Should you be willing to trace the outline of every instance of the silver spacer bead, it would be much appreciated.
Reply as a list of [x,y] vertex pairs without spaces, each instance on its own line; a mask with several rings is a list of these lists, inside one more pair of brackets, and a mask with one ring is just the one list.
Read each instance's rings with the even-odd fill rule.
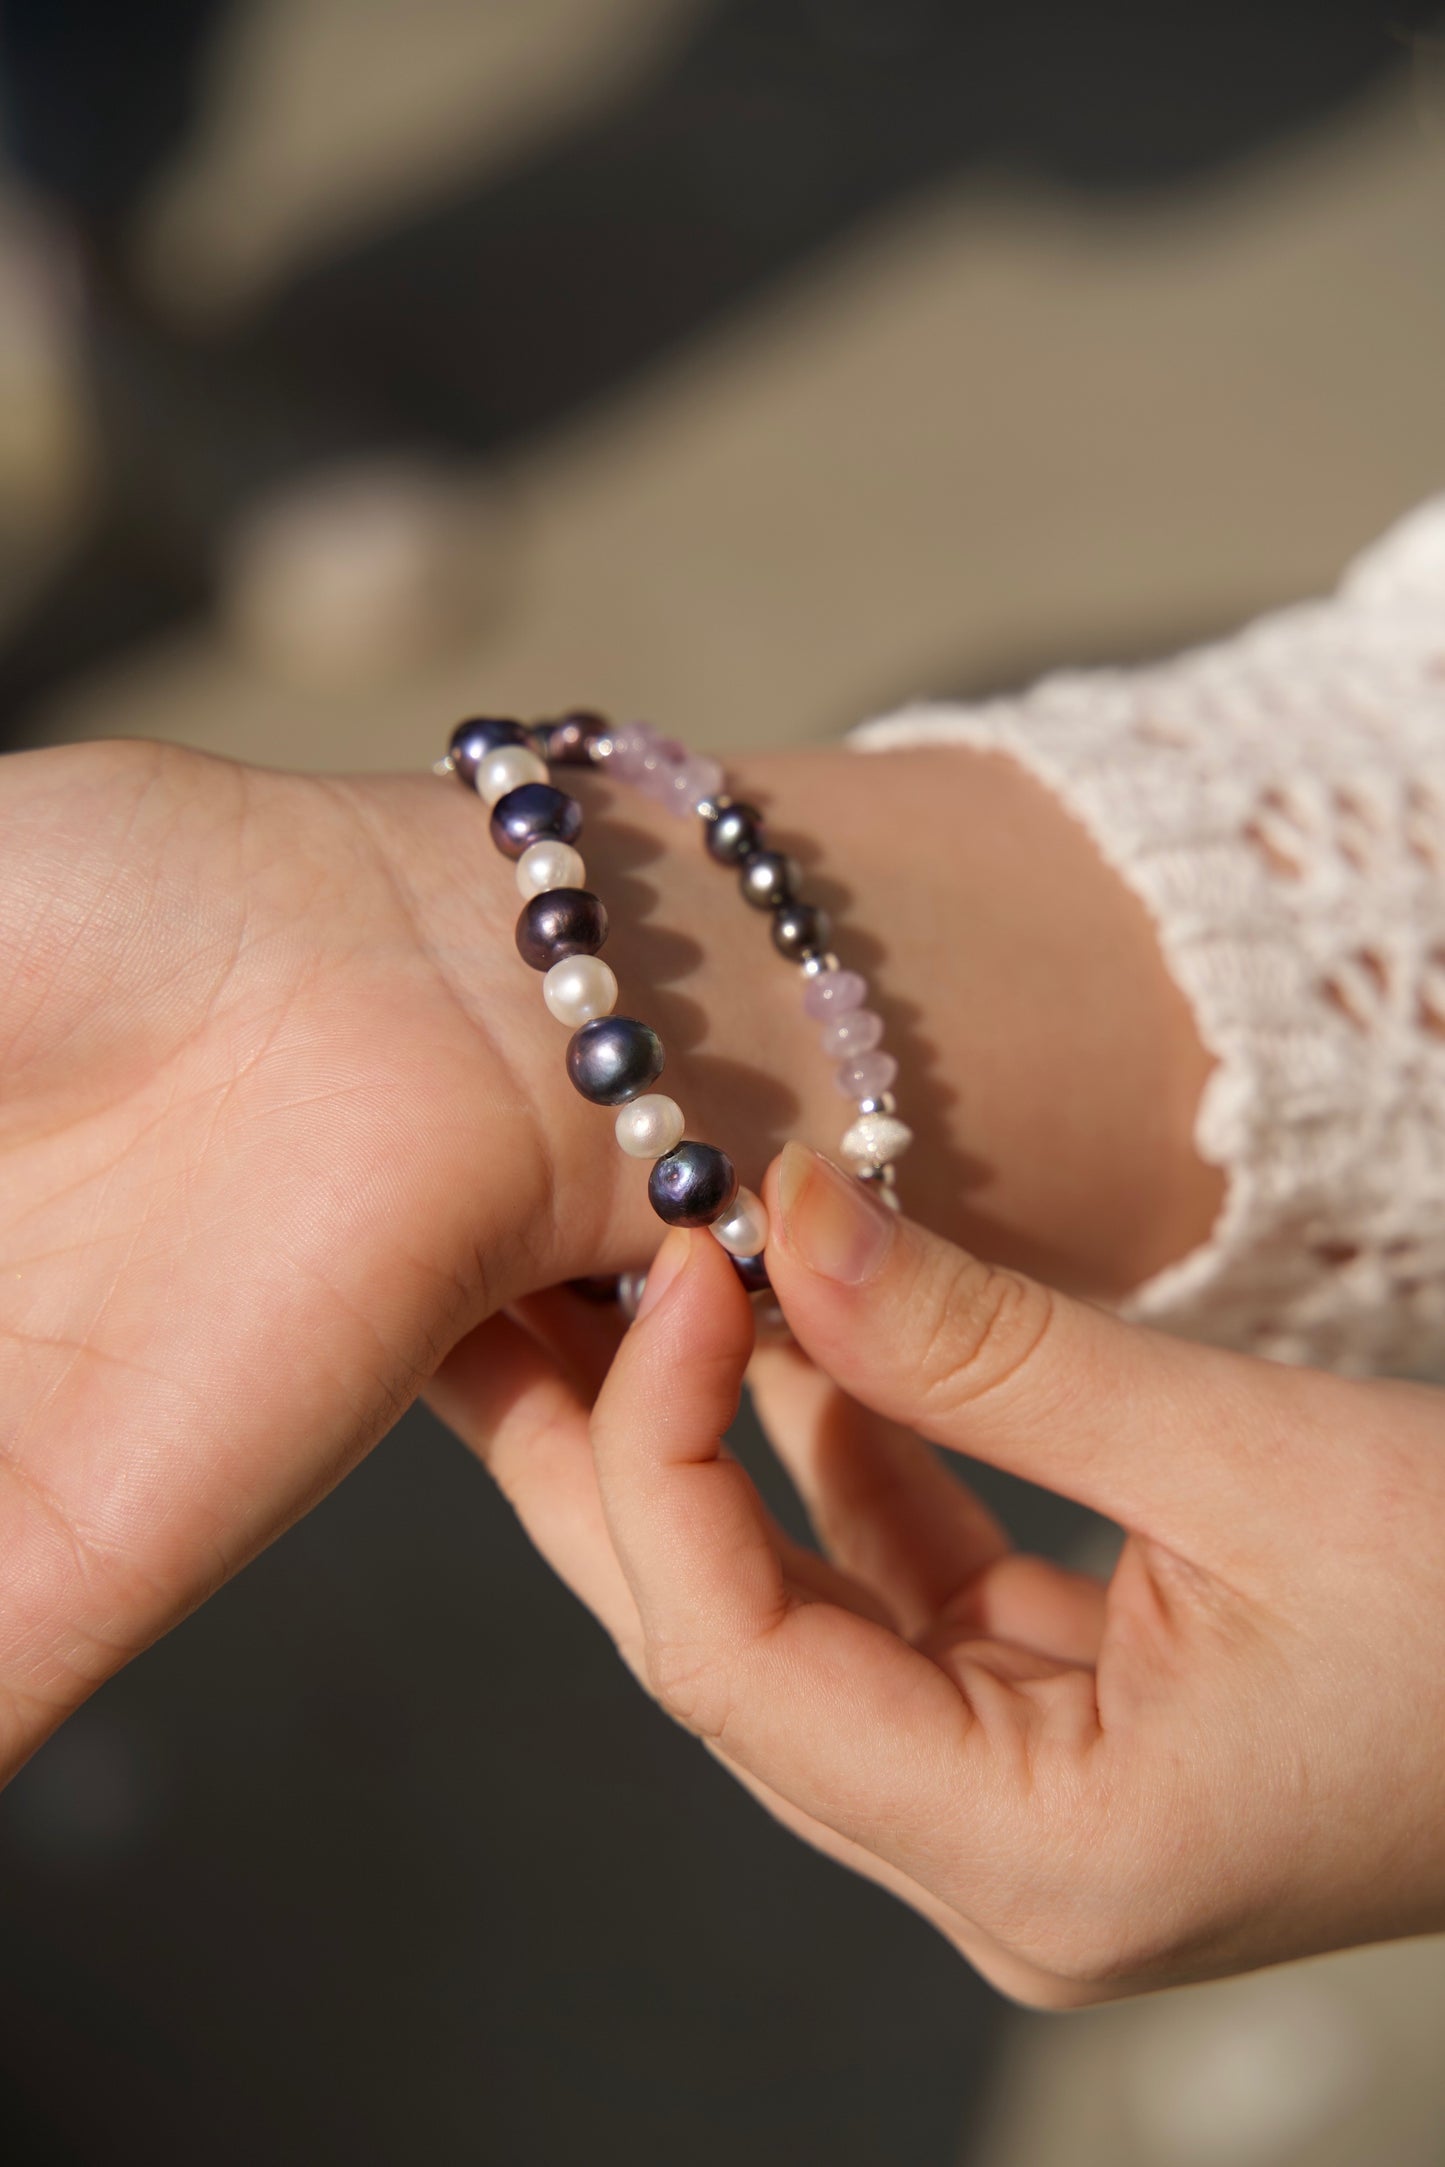
[[810,980],[824,974],[841,968],[840,959],[833,952],[811,955],[801,963],[800,970],[805,979]]
[[856,1101],[859,1115],[879,1113],[892,1115],[897,1113],[897,1106],[894,1094],[889,1091]]
[[617,1290],[618,1305],[624,1317],[630,1322],[636,1317],[648,1275],[645,1270],[632,1270],[619,1275]]
[[700,799],[693,808],[696,813],[705,823],[712,824],[735,802],[726,791]]
[[892,1188],[896,1182],[896,1171],[892,1162],[880,1165],[863,1167],[855,1170],[855,1178],[866,1184]]
[[604,734],[592,741],[590,748],[590,757],[593,765],[605,765],[616,750],[615,738],[609,734]]
[[452,755],[448,754],[432,764],[431,773],[441,779],[456,774],[456,765]]

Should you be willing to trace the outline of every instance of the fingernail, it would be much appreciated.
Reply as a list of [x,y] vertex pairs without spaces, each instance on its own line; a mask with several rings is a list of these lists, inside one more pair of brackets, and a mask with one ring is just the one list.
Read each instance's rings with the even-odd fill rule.
[[691,1252],[690,1236],[686,1230],[676,1229],[667,1235],[648,1270],[644,1288],[636,1314],[639,1322],[656,1308],[684,1268]]
[[895,1232],[895,1216],[868,1196],[863,1186],[820,1154],[792,1140],[785,1145],[779,1169],[778,1194],[785,1246],[819,1275],[849,1286],[862,1285],[880,1269]]

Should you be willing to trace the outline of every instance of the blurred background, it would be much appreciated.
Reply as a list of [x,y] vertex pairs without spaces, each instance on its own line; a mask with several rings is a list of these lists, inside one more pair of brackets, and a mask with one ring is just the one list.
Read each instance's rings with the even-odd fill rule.
[[[649,716],[714,749],[821,738],[904,695],[995,690],[1054,664],[1151,655],[1330,584],[1349,555],[1445,477],[1445,21],[1410,0],[1133,0],[145,0],[0,0],[0,745],[138,732],[288,766],[420,767],[460,713],[596,705]],[[332,1500],[70,1724],[0,1800],[0,2160],[43,2162],[629,2163],[629,2167],[1436,2167],[1445,2155],[1445,1947],[1382,1949],[1064,2022],[1008,2010],[918,1923],[789,1843],[642,1700],[457,1446],[415,1413]],[[1098,1554],[1105,1533],[1050,1499],[984,1476],[1023,1539],[1062,1555]]]

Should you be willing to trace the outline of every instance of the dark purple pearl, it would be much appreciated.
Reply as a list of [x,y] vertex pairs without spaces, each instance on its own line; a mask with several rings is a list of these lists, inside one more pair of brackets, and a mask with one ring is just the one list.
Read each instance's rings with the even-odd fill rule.
[[740,886],[744,898],[756,908],[772,910],[794,900],[800,875],[796,862],[784,853],[770,850],[755,851],[744,861],[740,876]]
[[511,859],[519,858],[531,844],[543,840],[573,843],[582,828],[582,811],[577,800],[549,783],[532,782],[523,784],[503,796],[491,810],[490,834],[498,849]]
[[731,1261],[737,1275],[746,1291],[750,1294],[763,1291],[771,1287],[764,1257],[760,1254],[748,1257],[732,1257]]
[[517,948],[525,961],[536,970],[545,971],[563,958],[582,953],[596,954],[607,938],[608,916],[599,898],[588,890],[561,888],[543,892],[530,898],[518,918],[515,935]]
[[466,782],[474,784],[478,767],[485,756],[500,746],[514,744],[532,747],[532,737],[524,725],[514,720],[490,718],[471,718],[458,725],[450,740],[449,751],[456,773]]
[[705,1143],[685,1140],[653,1164],[647,1189],[653,1209],[668,1225],[694,1227],[708,1226],[726,1210],[736,1197],[738,1182],[731,1160],[721,1150]]
[[762,830],[762,814],[755,808],[745,803],[737,802],[723,808],[715,819],[707,824],[705,832],[706,849],[718,862],[730,865],[740,865],[760,849]]
[[582,766],[591,764],[592,748],[599,737],[609,734],[610,726],[605,716],[591,711],[573,711],[553,721],[538,726],[535,733],[539,752],[551,765]]
[[579,1093],[597,1105],[620,1106],[648,1088],[663,1071],[665,1051],[656,1033],[647,1024],[621,1016],[598,1017],[578,1028],[569,1042],[566,1058],[568,1075]]
[[826,953],[831,930],[827,913],[814,906],[793,902],[777,910],[772,918],[771,935],[775,949],[788,960],[801,963],[811,956]]

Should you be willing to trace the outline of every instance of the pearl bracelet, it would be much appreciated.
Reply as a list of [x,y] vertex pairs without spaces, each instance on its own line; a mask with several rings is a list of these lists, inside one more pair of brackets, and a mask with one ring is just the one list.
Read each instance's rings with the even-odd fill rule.
[[[828,949],[826,914],[798,898],[799,869],[789,857],[766,847],[760,813],[726,794],[722,767],[641,725],[615,731],[598,715],[578,714],[530,727],[514,720],[471,718],[458,726],[437,772],[456,775],[489,805],[492,841],[514,864],[524,902],[515,932],[521,958],[542,974],[545,1006],[573,1032],[565,1058],[574,1087],[594,1104],[616,1108],[615,1134],[624,1153],[651,1162],[647,1194],[655,1212],[668,1225],[711,1228],[750,1293],[766,1291],[767,1211],[753,1191],[739,1186],[732,1162],[719,1147],[685,1138],[685,1117],[675,1100],[652,1089],[664,1067],[663,1043],[647,1023],[613,1014],[619,990],[615,974],[599,955],[609,928],[604,904],[585,885],[585,864],[576,844],[583,821],[579,801],[552,783],[550,765],[592,765],[703,821],[706,846],[717,862],[737,869],[746,901],[771,913],[773,945],[802,970],[806,1011],[823,1025],[824,1050],[839,1061],[837,1085],[858,1107],[841,1147],[854,1172],[897,1209],[893,1163],[912,1140],[891,1095],[897,1062],[881,1050],[882,1021],[862,1006],[867,985]],[[624,1308],[634,1311],[646,1275],[628,1272],[616,1285]]]

